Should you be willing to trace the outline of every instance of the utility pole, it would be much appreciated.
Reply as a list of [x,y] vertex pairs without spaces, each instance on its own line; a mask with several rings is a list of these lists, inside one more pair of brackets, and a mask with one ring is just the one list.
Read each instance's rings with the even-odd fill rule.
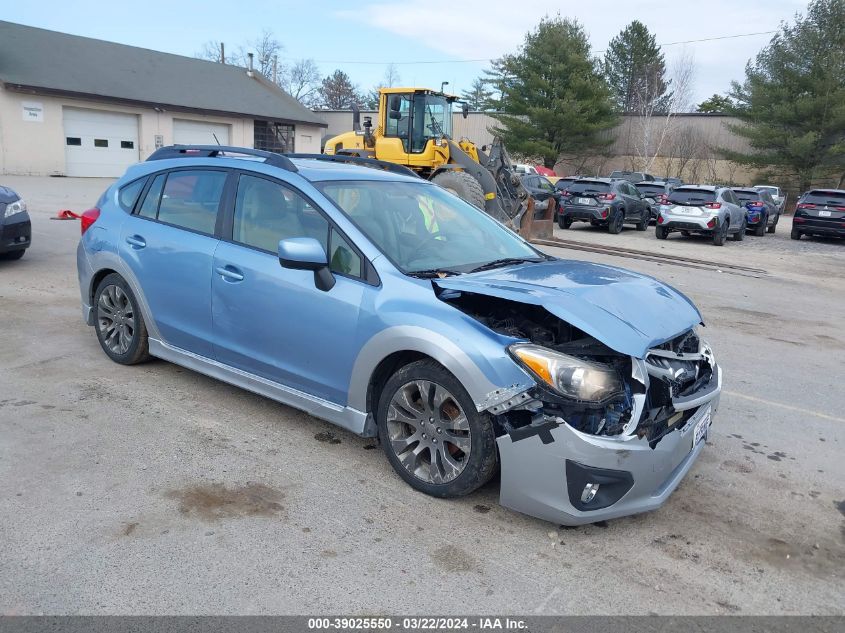
[[220,41],[220,63],[225,64],[225,56],[224,43]]
[[278,85],[277,76],[277,66],[278,56],[274,54],[273,58],[272,73],[273,83],[277,85]]

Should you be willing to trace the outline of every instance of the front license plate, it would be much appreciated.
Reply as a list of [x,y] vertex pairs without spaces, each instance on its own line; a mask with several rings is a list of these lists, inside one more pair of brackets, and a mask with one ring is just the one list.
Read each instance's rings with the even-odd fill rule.
[[577,204],[585,205],[589,205],[592,204],[592,200],[589,198],[588,198],[581,197],[577,198]]
[[822,217],[831,217],[831,213],[830,211],[826,211],[823,210],[819,211],[819,216]]
[[697,423],[694,429],[692,444],[693,449],[700,441],[706,437],[711,421],[711,408],[709,405],[705,411],[702,418]]

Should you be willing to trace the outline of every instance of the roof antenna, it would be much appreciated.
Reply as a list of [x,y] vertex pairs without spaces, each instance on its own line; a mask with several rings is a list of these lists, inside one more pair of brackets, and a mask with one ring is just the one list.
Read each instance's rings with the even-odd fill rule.
[[218,146],[222,146],[222,145],[219,140],[215,133],[212,132],[212,135]]

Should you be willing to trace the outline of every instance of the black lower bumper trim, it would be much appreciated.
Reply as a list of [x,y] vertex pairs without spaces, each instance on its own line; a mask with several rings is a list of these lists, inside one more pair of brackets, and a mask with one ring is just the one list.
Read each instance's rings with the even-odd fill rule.
[[[617,502],[633,487],[634,481],[632,474],[627,471],[623,471],[591,467],[566,459],[566,474],[569,499],[572,506],[581,511],[588,511],[606,508]],[[580,499],[585,487],[588,483],[598,484],[599,488],[594,498],[586,503]]]

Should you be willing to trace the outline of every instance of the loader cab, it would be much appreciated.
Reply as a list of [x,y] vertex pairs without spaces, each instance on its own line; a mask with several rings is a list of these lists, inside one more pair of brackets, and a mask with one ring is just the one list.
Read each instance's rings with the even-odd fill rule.
[[[439,144],[441,140],[450,139],[452,135],[452,103],[456,98],[451,96],[426,90],[416,90],[388,89],[382,91],[380,105],[382,130],[384,139],[398,139],[401,143],[402,151],[408,155],[408,165],[431,160],[426,155],[433,150],[429,142],[433,140]],[[388,143],[398,149],[397,141],[393,140]]]

